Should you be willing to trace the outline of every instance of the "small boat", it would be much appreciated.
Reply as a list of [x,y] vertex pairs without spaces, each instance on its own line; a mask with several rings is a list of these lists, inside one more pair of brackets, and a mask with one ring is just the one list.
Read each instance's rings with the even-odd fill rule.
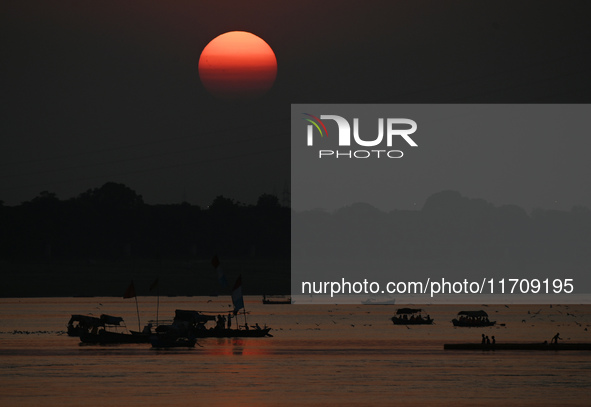
[[391,318],[394,325],[432,325],[434,320],[428,315],[424,316],[422,315],[423,309],[401,308],[396,311],[396,315]]
[[143,332],[139,332],[131,331],[131,333],[120,332],[116,330],[120,327],[126,328],[122,317],[116,317],[103,314],[100,317],[100,325],[93,327],[90,332],[85,332],[81,333],[80,338],[81,342],[87,344],[117,344],[140,343],[149,343],[151,325],[146,326]]
[[[226,318],[222,316],[207,315],[200,311],[184,310],[176,310],[173,322],[169,325],[161,325],[156,328],[156,333],[172,333],[170,334],[177,337],[200,338],[223,338],[246,337],[273,337],[269,332],[272,329],[266,326],[262,328],[256,324],[252,327],[245,326],[242,328],[229,328],[226,324]],[[216,325],[209,324],[212,320]]]
[[263,295],[262,303],[265,304],[291,304],[291,298],[289,297],[272,295],[266,296],[268,295]]
[[374,296],[370,297],[365,300],[361,301],[361,304],[368,305],[391,305],[395,304],[395,298],[394,298],[390,296],[386,296],[382,295],[383,296]]
[[482,310],[477,311],[460,311],[457,317],[452,320],[453,325],[459,327],[483,327],[494,326],[496,323],[496,321],[489,321],[488,314]]
[[549,351],[566,350],[591,351],[591,343],[550,343],[546,342],[532,343],[497,343],[493,344],[471,343],[466,343],[444,344],[444,349],[447,350],[519,350],[517,351],[526,350],[542,350]]

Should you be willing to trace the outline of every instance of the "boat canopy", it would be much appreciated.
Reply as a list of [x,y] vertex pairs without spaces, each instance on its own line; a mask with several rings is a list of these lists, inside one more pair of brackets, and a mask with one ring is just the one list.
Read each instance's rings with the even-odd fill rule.
[[193,324],[201,323],[205,323],[216,319],[216,317],[212,315],[205,315],[198,311],[186,310],[175,310],[175,316],[174,321],[184,321]]
[[111,316],[104,314],[102,314],[100,318],[103,323],[103,324],[110,325],[119,325],[123,322],[123,318],[121,317],[117,317]]
[[68,325],[72,325],[75,321],[89,327],[99,326],[103,326],[105,324],[100,320],[102,319],[92,316],[82,315],[74,314],[76,315],[72,315],[70,321],[69,319]]
[[396,311],[396,314],[400,315],[401,314],[412,314],[422,312],[422,309],[403,308],[401,308]]
[[485,311],[481,310],[477,311],[462,311],[457,314],[460,315],[464,315],[470,317],[478,318],[479,317],[481,318],[488,317],[488,315]]

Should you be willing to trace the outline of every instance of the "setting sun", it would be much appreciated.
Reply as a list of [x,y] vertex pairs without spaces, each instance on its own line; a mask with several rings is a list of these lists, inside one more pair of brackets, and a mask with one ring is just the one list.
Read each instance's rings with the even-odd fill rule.
[[274,52],[266,42],[256,35],[241,31],[233,31],[221,35],[212,40],[204,49],[199,59],[199,75],[204,86],[211,94],[221,99],[230,100],[252,99],[264,94],[273,86],[277,73],[277,62]]

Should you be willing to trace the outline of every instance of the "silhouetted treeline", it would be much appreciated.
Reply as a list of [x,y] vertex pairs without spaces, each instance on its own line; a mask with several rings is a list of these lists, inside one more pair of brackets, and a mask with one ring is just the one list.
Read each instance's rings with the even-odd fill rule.
[[[290,209],[281,205],[277,197],[266,194],[261,196],[256,205],[246,205],[222,196],[217,197],[208,208],[202,208],[187,203],[170,205],[149,205],[134,191],[122,184],[108,183],[101,187],[87,191],[72,199],[60,200],[53,194],[45,192],[28,202],[12,207],[0,205],[0,257],[5,259],[78,258],[98,258],[113,259],[129,257],[155,258],[188,257],[209,258],[216,253],[224,257],[287,257],[290,253]],[[469,199],[454,191],[443,191],[430,196],[420,211],[393,210],[387,214],[367,204],[354,204],[331,213],[316,211],[293,213],[295,231],[305,233],[305,247],[295,247],[310,255],[335,256],[342,258],[361,256],[394,257],[401,259],[486,259],[490,260],[530,258],[553,259],[591,259],[591,210],[579,206],[567,211],[537,209],[528,214],[524,209],[513,205],[495,206],[481,199]]]
[[89,190],[72,199],[60,200],[52,193],[44,192],[30,201],[17,206],[9,207],[0,204],[0,257],[7,260],[53,258],[116,259],[130,256],[144,258],[196,257],[209,258],[216,253],[224,257],[287,257],[290,251],[290,209],[280,205],[278,198],[264,193],[255,205],[246,205],[222,196],[217,197],[208,208],[202,208],[187,203],[170,205],[147,205],[135,191],[122,184],[108,183],[101,187]]

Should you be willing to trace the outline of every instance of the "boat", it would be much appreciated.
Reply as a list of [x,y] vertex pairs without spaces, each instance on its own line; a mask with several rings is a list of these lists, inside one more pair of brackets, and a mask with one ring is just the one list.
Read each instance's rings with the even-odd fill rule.
[[71,317],[67,325],[67,332],[68,336],[76,337],[80,337],[81,334],[91,332],[96,326],[96,328],[104,326],[104,322],[99,318],[94,316],[74,314]]
[[120,332],[116,330],[120,327],[126,328],[122,317],[116,317],[103,314],[100,317],[100,325],[93,327],[90,332],[84,332],[80,334],[80,339],[82,343],[89,344],[118,344],[141,343],[149,343],[151,327],[151,324],[147,325],[142,332],[131,331],[130,333]]
[[447,350],[504,350],[532,350],[549,351],[566,350],[591,351],[591,343],[550,343],[546,342],[530,343],[497,343],[493,344],[471,343],[466,343],[444,344],[444,349]]
[[457,327],[483,327],[494,326],[496,323],[496,321],[490,321],[486,312],[482,310],[477,311],[460,311],[457,317],[452,320],[453,325]]
[[262,303],[265,304],[291,304],[292,302],[290,297],[272,295],[266,296],[268,295],[263,295]]
[[385,295],[381,295],[379,296],[373,296],[369,297],[365,300],[361,301],[361,304],[368,305],[391,305],[395,304],[395,298]]
[[428,315],[424,316],[422,315],[423,309],[401,308],[396,311],[396,315],[394,315],[391,319],[394,325],[432,325],[434,320]]
[[[170,325],[161,325],[156,328],[156,333],[169,333],[174,336],[192,338],[216,338],[273,337],[269,332],[271,328],[265,326],[261,328],[257,323],[251,327],[247,325],[235,328],[227,327],[225,317],[221,316],[208,315],[201,311],[185,310],[176,310],[174,319]],[[216,324],[211,324],[212,320]]]

